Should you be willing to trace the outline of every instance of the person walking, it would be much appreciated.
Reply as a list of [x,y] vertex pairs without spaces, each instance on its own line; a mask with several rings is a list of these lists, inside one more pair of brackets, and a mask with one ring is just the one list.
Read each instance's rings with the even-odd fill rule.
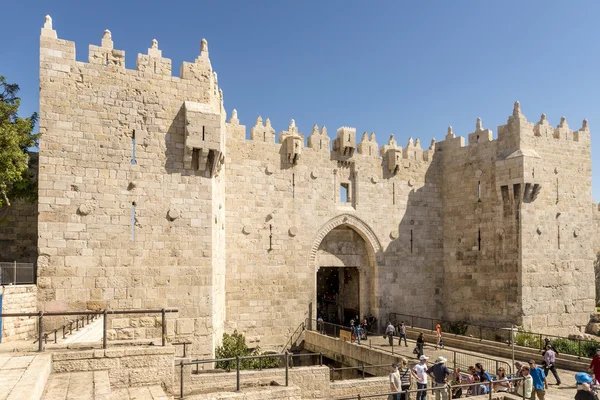
[[441,329],[441,325],[438,323],[435,328],[436,328],[436,340],[435,349],[439,348],[438,347],[438,346],[443,347],[442,336]]
[[393,363],[392,366],[393,371],[391,372],[389,377],[390,385],[390,392],[393,392],[388,398],[391,400],[400,400],[401,383],[401,379],[400,374],[398,369],[399,367],[397,363]]
[[395,328],[392,322],[388,322],[388,325],[387,325],[384,337],[387,337],[389,342],[389,346],[393,346],[393,337],[395,332]]
[[403,338],[404,340],[405,346],[408,347],[407,342],[407,338],[406,327],[404,321],[401,321],[401,323],[398,328],[399,340],[398,344],[400,347],[402,340]]
[[404,356],[400,360],[400,365],[399,370],[401,382],[401,388],[402,392],[400,395],[400,400],[409,400],[409,397],[406,391],[409,390],[412,384],[412,375],[410,370],[408,367],[408,361]]
[[427,374],[433,374],[434,379],[433,386],[435,388],[441,388],[435,391],[435,396],[436,400],[441,400],[448,400],[448,392],[446,387],[446,383],[449,377],[452,373],[445,364],[447,361],[447,359],[441,356],[435,360],[434,365],[427,370]]
[[525,398],[526,399],[531,399],[532,394],[533,390],[533,380],[530,374],[530,367],[527,365],[523,365],[521,368],[522,376],[524,379],[517,388],[516,393],[517,395]]
[[[419,362],[413,368],[411,372],[413,376],[417,382],[417,389],[427,389],[427,363],[428,357],[422,354],[419,358]],[[426,400],[427,395],[427,391],[421,391],[416,393],[416,400]]]
[[589,367],[590,371],[594,374],[595,379],[600,382],[600,348],[599,348],[595,350],[597,351],[596,352],[592,359],[591,363]]
[[557,384],[558,385],[562,384],[560,378],[556,370],[555,364],[556,354],[549,343],[548,345],[547,343],[546,348],[544,355],[544,359],[546,363],[544,370],[545,377],[548,377],[548,371],[551,371],[556,380]]
[[534,360],[530,360],[528,363],[530,368],[529,373],[533,381],[533,387],[531,397],[532,400],[538,399],[543,400],[545,399],[545,394],[548,387],[546,376],[541,368],[537,366]]
[[361,344],[362,330],[362,329],[361,325],[357,325],[355,328],[355,333],[358,346],[359,345]]
[[416,344],[417,356],[420,360],[420,358],[424,353],[424,345],[425,343],[424,338],[424,334],[422,333],[420,333],[417,339]]

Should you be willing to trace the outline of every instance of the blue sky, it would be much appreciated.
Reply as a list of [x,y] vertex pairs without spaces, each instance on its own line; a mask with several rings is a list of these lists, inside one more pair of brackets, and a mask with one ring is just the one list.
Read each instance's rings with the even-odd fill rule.
[[[27,1],[3,4],[3,34],[0,40],[0,73],[21,86],[22,115],[38,110],[38,56],[39,36],[45,14],[51,14],[59,38],[76,41],[77,60],[87,61],[89,43],[99,45],[103,29],[111,29],[115,48],[126,50],[126,68],[135,68],[136,53],[145,53],[153,38],[157,39],[164,56],[172,59],[174,74],[178,75],[182,61],[193,61],[199,53],[201,37],[208,40],[211,60],[225,94],[225,107],[229,112],[236,107],[242,123],[252,127],[257,116],[270,117],[277,132],[285,129],[293,117],[301,132],[309,134],[314,123],[327,126],[331,135],[341,125],[356,126],[359,138],[363,131],[375,132],[379,145],[384,144],[392,132],[403,147],[411,135],[427,146],[432,138],[443,140],[448,125],[452,125],[456,134],[465,136],[474,130],[476,117],[482,117],[484,126],[495,132],[511,113],[513,102],[518,99],[529,121],[537,121],[542,112],[546,113],[551,124],[556,126],[564,114],[572,129],[579,129],[583,118],[589,119],[593,140],[600,132],[599,25],[600,1],[563,2],[553,1],[381,1],[278,1],[272,0],[240,1]],[[594,162],[594,200],[600,203],[600,162]],[[592,153],[598,159],[600,152],[600,142],[594,139]]]

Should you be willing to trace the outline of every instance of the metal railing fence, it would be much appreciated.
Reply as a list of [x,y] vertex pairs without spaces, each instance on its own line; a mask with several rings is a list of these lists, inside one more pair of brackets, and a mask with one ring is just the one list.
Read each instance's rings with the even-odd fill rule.
[[[162,342],[162,346],[166,345],[167,332],[166,313],[177,313],[178,309],[165,308],[161,309],[120,310],[85,311],[59,312],[18,313],[0,313],[0,318],[23,317],[38,317],[38,333],[36,341],[38,344],[38,352],[44,352],[44,341],[50,333],[44,334],[43,327],[43,317],[49,317],[72,316],[103,316],[103,333],[102,348],[107,349],[107,329],[108,315],[120,315],[143,314],[161,314]],[[55,337],[57,329],[53,330]],[[63,324],[63,338],[65,327]],[[72,332],[72,320],[70,329]]]
[[479,324],[463,321],[451,321],[440,319],[391,312],[388,317],[388,321],[392,322],[396,326],[403,320],[407,327],[425,329],[435,331],[435,325],[440,323],[443,335],[454,335],[477,338],[480,340],[488,340],[503,343],[508,345],[512,345],[511,331],[514,331],[514,339],[515,345],[542,350],[546,343],[545,339],[549,339],[558,352],[577,356],[591,358],[595,353],[598,343],[592,340],[578,339],[548,334],[531,332],[511,327],[502,327]]
[[[444,357],[448,359],[447,363],[448,367],[466,369],[470,366],[472,366],[477,362],[481,363],[486,371],[497,371],[499,366],[503,366],[508,374],[512,373],[512,366],[507,362],[493,358],[456,350],[444,349],[438,349],[437,352],[443,354]],[[350,328],[342,325],[323,322],[318,322],[312,326],[317,328],[313,330],[328,336],[339,338],[341,331],[345,331],[352,335]],[[374,344],[371,339],[365,339],[361,342],[372,348],[374,347],[383,351],[389,352],[393,355],[403,356],[396,348],[400,347],[404,348],[404,346],[395,346],[394,341],[399,339],[399,336],[394,335],[392,341],[392,346],[386,347],[380,345]],[[377,336],[381,335],[371,332],[367,332],[367,338]],[[353,335],[351,342],[355,341]]]
[[197,369],[199,364],[220,363],[225,363],[235,362],[236,378],[236,392],[241,391],[241,362],[244,360],[260,360],[270,358],[278,358],[283,362],[285,370],[285,386],[289,386],[289,369],[293,367],[293,358],[305,357],[309,357],[313,358],[318,357],[319,361],[319,365],[323,365],[323,353],[312,353],[294,354],[286,351],[285,353],[268,354],[252,356],[238,356],[229,358],[202,360],[182,361],[179,363],[180,369],[180,399],[184,399],[185,388],[184,383],[184,366],[196,365]]
[[[406,398],[411,398],[410,394],[422,392],[431,392],[432,396],[436,392],[445,391],[449,392],[447,398],[452,398],[451,394],[454,390],[463,389],[468,389],[472,387],[482,386],[486,386],[488,391],[487,395],[489,400],[493,399],[494,393],[501,393],[499,392],[494,392],[492,389],[494,382],[478,382],[469,384],[451,385],[447,385],[443,387],[430,387],[422,389],[411,389],[399,392],[389,392],[364,395],[356,395],[347,397],[331,398],[329,400],[356,400],[386,397],[393,394],[404,393]],[[511,378],[506,380],[511,383],[523,381],[526,378]],[[519,396],[524,400],[526,399],[524,389]]]
[[13,285],[36,284],[36,263],[20,263],[16,262],[0,262],[0,285]]

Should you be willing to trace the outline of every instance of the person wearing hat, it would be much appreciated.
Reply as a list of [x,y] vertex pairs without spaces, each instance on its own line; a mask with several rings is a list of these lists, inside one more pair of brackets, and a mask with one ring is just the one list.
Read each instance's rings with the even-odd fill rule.
[[[521,378],[523,377],[522,370],[523,363],[517,361],[514,363],[515,369],[515,373],[514,378]],[[521,383],[522,382],[518,380],[513,382],[514,383],[515,391]]]
[[[419,362],[413,368],[411,372],[413,376],[417,381],[417,389],[427,389],[427,363],[428,357],[422,354],[419,358]],[[421,392],[417,392],[416,396],[416,400],[426,400],[427,392],[422,390]]]
[[521,368],[522,376],[525,380],[521,381],[517,388],[516,393],[518,396],[522,396],[526,399],[531,399],[532,394],[533,390],[533,380],[530,374],[530,367],[527,365],[523,365]]
[[429,374],[433,374],[434,380],[433,387],[442,388],[435,391],[436,400],[440,400],[440,396],[442,400],[448,400],[448,394],[446,386],[447,379],[452,373],[445,364],[448,360],[440,355],[435,361],[434,365],[426,371]]
[[530,369],[529,373],[533,381],[533,388],[531,398],[533,400],[537,398],[541,400],[545,400],[545,394],[548,386],[545,374],[542,368],[537,366],[534,360],[529,360],[528,362]]
[[580,372],[575,375],[577,386],[577,391],[575,396],[575,400],[598,400],[597,396],[591,389],[590,385],[593,379],[590,375],[586,373]]
[[393,371],[391,372],[389,377],[390,383],[390,392],[392,392],[388,398],[390,400],[400,400],[401,383],[401,379],[400,374],[398,368],[399,367],[397,363],[393,363],[392,366]]

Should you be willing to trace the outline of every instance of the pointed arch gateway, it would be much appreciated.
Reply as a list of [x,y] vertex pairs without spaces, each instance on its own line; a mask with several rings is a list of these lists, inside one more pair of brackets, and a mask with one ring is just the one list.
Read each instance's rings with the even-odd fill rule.
[[376,235],[369,225],[352,214],[342,214],[330,220],[321,227],[313,241],[307,264],[314,275],[314,299],[312,313],[316,316],[321,315],[325,319],[333,322],[345,324],[356,314],[362,318],[370,314],[379,317],[378,284],[378,255],[382,254],[382,247]]

